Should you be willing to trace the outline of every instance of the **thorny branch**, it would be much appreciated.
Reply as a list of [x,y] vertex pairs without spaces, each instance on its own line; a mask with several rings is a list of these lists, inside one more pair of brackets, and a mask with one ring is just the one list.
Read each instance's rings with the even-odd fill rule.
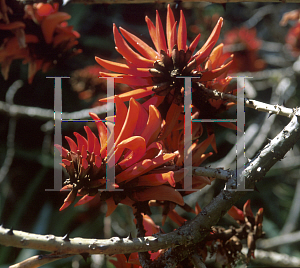
[[272,140],[265,147],[254,159],[248,163],[246,167],[233,172],[227,184],[227,189],[222,190],[194,219],[176,230],[167,234],[158,234],[148,237],[131,239],[127,238],[122,239],[114,237],[110,239],[93,239],[73,238],[73,239],[58,237],[51,235],[42,235],[10,230],[0,227],[0,245],[37,249],[45,251],[56,252],[60,254],[80,254],[84,253],[95,254],[110,254],[125,253],[152,251],[169,248],[162,256],[151,264],[151,267],[163,267],[167,262],[173,264],[178,262],[178,256],[180,252],[180,260],[189,257],[187,248],[193,247],[204,239],[210,230],[229,209],[238,200],[248,192],[242,191],[235,191],[237,177],[239,182],[245,182],[246,189],[252,187],[254,183],[260,181],[274,164],[283,158],[284,156],[295,143],[300,140],[300,118],[294,115],[289,124]]
[[[277,105],[268,104],[258,101],[246,98],[245,101],[245,106],[254,109],[258,111],[266,112],[270,114],[275,114],[285,116],[290,118],[294,115],[300,116],[300,109],[298,108],[289,108],[275,104]],[[200,86],[200,87],[204,94],[205,94],[210,98],[216,99],[220,99],[236,103],[238,99],[237,97],[231,94],[229,94],[206,88],[204,86]]]

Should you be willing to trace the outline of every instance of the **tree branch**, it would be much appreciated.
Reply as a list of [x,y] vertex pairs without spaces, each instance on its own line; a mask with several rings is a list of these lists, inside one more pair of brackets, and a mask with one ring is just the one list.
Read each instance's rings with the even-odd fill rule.
[[[258,101],[250,99],[245,99],[245,106],[259,111],[266,112],[270,114],[275,114],[285,116],[290,118],[294,115],[300,116],[300,109],[298,108],[289,108],[275,104],[277,105],[268,104]],[[204,86],[200,86],[201,90],[210,98],[216,99],[220,99],[236,103],[238,99],[237,97],[231,94],[220,92],[216,90],[205,88]]]
[[[21,117],[26,116],[42,120],[53,120],[54,118],[54,110],[41,108],[37,107],[33,107],[11,104],[10,104],[6,102],[0,101],[0,112],[7,113],[11,115],[12,116]],[[65,112],[62,113],[62,119],[81,119],[90,118],[89,113],[92,112],[97,114],[101,114],[106,113],[106,105],[102,105],[104,106],[98,106],[94,108],[82,109],[84,110],[69,113]]]

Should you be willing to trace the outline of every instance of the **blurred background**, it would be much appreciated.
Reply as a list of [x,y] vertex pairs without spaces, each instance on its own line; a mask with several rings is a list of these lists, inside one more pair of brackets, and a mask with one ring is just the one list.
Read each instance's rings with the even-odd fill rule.
[[[130,232],[134,232],[133,216],[130,208],[121,204],[111,216],[105,218],[106,204],[91,204],[59,211],[65,197],[65,193],[44,190],[53,189],[54,125],[53,117],[54,97],[54,80],[45,77],[66,76],[71,78],[62,80],[62,111],[68,113],[68,118],[75,118],[73,113],[81,111],[77,118],[88,119],[88,110],[93,109],[104,119],[106,108],[98,105],[97,100],[106,95],[106,83],[97,77],[101,67],[94,61],[95,56],[116,61],[122,59],[115,50],[112,28],[113,23],[133,33],[153,47],[145,21],[145,15],[155,22],[155,9],[158,10],[164,26],[166,17],[166,4],[91,5],[77,4],[59,6],[59,10],[72,15],[68,22],[80,35],[74,50],[65,57],[56,50],[40,44],[38,48],[40,57],[46,57],[52,66],[45,72],[39,71],[28,81],[29,66],[20,59],[12,60],[6,80],[0,74],[0,222],[6,228],[42,234],[53,234],[59,236],[69,233],[71,237],[98,238],[108,238],[112,236],[127,237]],[[201,37],[199,47],[204,44],[220,16],[225,18],[219,41],[225,44],[224,51],[235,55],[231,76],[241,75],[251,77],[246,80],[246,96],[267,103],[284,105],[291,108],[299,106],[300,94],[299,86],[300,80],[300,30],[297,30],[297,20],[288,20],[285,27],[279,24],[285,12],[296,10],[300,5],[277,3],[266,4],[260,3],[215,4],[203,3],[179,3],[171,5],[176,20],[179,20],[179,10],[183,9],[187,23],[189,43],[200,31]],[[257,247],[266,250],[270,250],[300,258],[300,233],[299,229],[300,197],[299,142],[283,159],[275,165],[264,180],[257,185],[258,191],[250,192],[235,205],[241,209],[247,199],[251,199],[253,211],[264,208],[264,229],[267,237]],[[245,134],[245,155],[251,159],[271,139],[278,134],[290,119],[273,115],[269,118],[267,114],[245,108],[246,117]],[[213,167],[236,168],[236,133],[216,124],[218,154],[211,156],[204,164]],[[44,267],[94,267],[114,267],[107,256],[95,255],[85,261],[80,255],[49,264]],[[25,250],[0,246],[0,267],[7,267],[39,253],[35,250]],[[197,201],[203,208],[224,186],[224,182],[216,181],[211,185],[187,197],[186,202],[193,207]],[[83,127],[86,123],[72,122],[62,122],[62,135],[73,137],[74,130],[84,135]],[[258,257],[250,263],[250,267],[276,267],[273,263]],[[14,19],[24,17],[24,5],[14,5]],[[159,208],[153,208],[152,217],[156,224],[161,225],[161,212]],[[167,232],[179,227],[168,218],[162,229]],[[223,118],[236,118],[236,112],[234,108],[219,116]],[[226,226],[232,224],[230,217],[226,216],[219,224]],[[0,42],[4,43],[8,35],[7,31],[0,31]],[[0,57],[2,73],[5,65],[2,46],[0,50]],[[116,84],[116,92],[120,93],[126,90],[126,86]],[[193,215],[178,208],[177,212],[191,219]],[[283,240],[279,236],[291,233],[294,240]],[[13,110],[8,111],[8,105],[18,105],[17,115]],[[212,259],[207,267],[218,267]],[[238,87],[234,78],[231,87]],[[238,167],[242,166],[238,155],[237,159]],[[63,137],[63,146],[68,147]],[[278,241],[269,239],[279,237]]]

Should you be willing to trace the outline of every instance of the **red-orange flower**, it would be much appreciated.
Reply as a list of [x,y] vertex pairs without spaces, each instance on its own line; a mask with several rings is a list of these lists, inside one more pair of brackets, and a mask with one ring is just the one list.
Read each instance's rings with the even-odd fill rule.
[[288,46],[294,56],[299,56],[300,54],[300,22],[298,22],[291,28],[289,30],[286,36],[286,39],[285,39]]
[[[67,21],[72,17],[68,14],[63,12],[58,12],[58,4],[56,3],[52,5],[40,3],[39,4],[27,5],[25,7],[25,16],[17,21],[10,23],[0,23],[0,30],[11,30],[12,34],[8,34],[1,45],[0,52],[0,56],[1,72],[6,80],[8,78],[9,70],[11,63],[14,59],[23,59],[23,64],[28,63],[28,81],[31,83],[36,72],[40,70],[44,72],[48,71],[50,67],[56,64],[59,60],[63,60],[70,56],[75,55],[81,51],[74,49],[74,46],[78,44],[79,33],[73,30],[73,26],[68,26]],[[34,21],[36,23],[28,23],[28,18]],[[31,34],[32,32],[39,33],[35,35]]]
[[[243,72],[250,71],[250,72],[262,70],[265,66],[265,62],[261,59],[260,59],[258,55],[258,51],[261,46],[261,41],[257,38],[255,29],[249,29],[242,27],[243,28],[234,29],[226,33],[224,39],[224,44],[229,47],[231,46],[235,49],[234,53],[235,57],[234,57],[232,65],[229,72]],[[229,53],[226,53],[224,57],[229,56]]]
[[[184,79],[179,79],[176,77],[185,76],[197,76],[202,78],[193,80],[193,90],[197,89],[200,83],[216,78],[229,69],[230,61],[208,70],[199,67],[204,64],[211,51],[218,39],[223,22],[223,18],[220,18],[210,36],[202,48],[196,51],[197,45],[200,39],[200,33],[188,47],[187,42],[187,31],[185,18],[182,11],[180,13],[180,19],[177,31],[177,24],[170,6],[168,6],[166,28],[166,36],[165,36],[161,20],[157,11],[156,16],[156,24],[155,26],[147,16],[146,19],[150,35],[156,50],[149,46],[135,35],[120,27],[119,29],[114,25],[113,29],[116,47],[116,50],[126,59],[127,63],[125,64],[113,62],[96,57],[96,60],[99,64],[116,73],[99,73],[103,76],[122,77],[124,78],[115,79],[117,83],[124,83],[138,89],[120,95],[120,98],[125,101],[131,97],[138,98],[144,97],[155,93],[160,96],[166,96],[168,103],[183,103],[183,93]],[[163,98],[155,100],[157,104],[163,100]],[[131,48],[129,44],[133,46],[136,51]],[[124,37],[121,36],[120,31]]]
[[[87,139],[75,132],[77,143],[70,138],[66,137],[70,147],[70,151],[60,146],[56,146],[61,150],[63,161],[63,165],[66,169],[70,177],[66,180],[64,189],[72,189],[60,210],[69,206],[75,199],[77,194],[83,196],[76,205],[81,205],[100,195],[102,200],[107,202],[109,215],[119,202],[131,205],[137,201],[162,200],[168,200],[183,206],[184,202],[181,195],[174,189],[175,181],[173,172],[155,172],[155,168],[165,165],[175,157],[177,153],[159,154],[162,146],[156,141],[161,129],[161,116],[157,109],[151,105],[148,110],[132,98],[128,109],[120,99],[116,96],[116,114],[115,118],[107,118],[107,128],[97,115],[90,113],[91,117],[95,120],[99,135],[98,139],[88,126],[86,126]],[[97,190],[106,188],[106,168],[110,169],[115,167],[115,187],[125,190],[121,192],[109,191],[100,192]],[[106,136],[111,123],[115,119],[114,135]],[[115,147],[109,152],[107,152],[107,144],[113,138]],[[106,158],[114,154],[115,162],[114,164],[111,158]]]

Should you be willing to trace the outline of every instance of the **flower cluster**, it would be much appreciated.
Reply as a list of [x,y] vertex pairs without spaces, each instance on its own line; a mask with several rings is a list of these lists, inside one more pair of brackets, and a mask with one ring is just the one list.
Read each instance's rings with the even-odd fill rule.
[[44,72],[48,71],[52,66],[65,59],[81,52],[73,47],[78,44],[79,33],[73,30],[73,26],[68,26],[67,22],[71,17],[68,13],[58,11],[59,6],[56,2],[53,5],[49,4],[37,3],[39,4],[27,5],[24,6],[24,16],[13,22],[9,22],[9,14],[0,19],[0,29],[1,35],[5,37],[1,40],[0,57],[1,71],[4,79],[8,79],[10,66],[13,60],[18,59],[22,59],[24,64],[28,63],[28,81],[31,83],[36,72],[40,70]]
[[[78,133],[74,133],[77,142],[68,137],[69,150],[57,145],[62,155],[62,164],[69,175],[62,190],[71,190],[60,210],[67,208],[79,196],[81,197],[75,206],[84,204],[96,198],[107,203],[107,215],[111,214],[119,203],[131,206],[134,212],[139,237],[145,235],[144,227],[152,230],[150,235],[157,231],[152,220],[146,214],[151,215],[150,206],[162,206],[163,224],[167,216],[179,225],[183,225],[185,221],[174,209],[178,205],[188,212],[198,214],[201,210],[197,204],[195,209],[185,204],[183,197],[210,184],[214,178],[190,174],[193,191],[185,185],[187,159],[191,160],[192,166],[197,167],[213,153],[206,150],[211,146],[217,152],[215,133],[211,127],[207,126],[207,136],[205,136],[202,123],[192,122],[191,134],[192,138],[189,148],[185,148],[185,120],[204,118],[215,118],[220,113],[234,104],[221,100],[213,100],[204,93],[211,89],[229,93],[227,89],[231,79],[227,74],[232,63],[233,55],[223,55],[223,44],[216,45],[223,22],[220,18],[208,39],[201,48],[197,49],[200,33],[188,46],[186,22],[182,10],[178,24],[170,7],[168,5],[165,35],[160,17],[157,11],[155,26],[147,16],[146,21],[155,49],[148,45],[139,38],[121,27],[113,26],[116,49],[125,59],[125,64],[96,57],[97,63],[110,72],[100,71],[102,77],[118,77],[115,82],[126,84],[134,89],[113,97],[116,107],[115,117],[106,117],[106,124],[95,114],[90,114],[96,124],[98,131],[98,138],[87,125],[85,129],[87,139]],[[243,234],[247,235],[251,250],[253,250],[252,241],[258,238],[261,228],[262,216],[256,220],[251,216],[247,204],[245,212],[239,219],[243,226]],[[236,241],[233,233],[226,241],[213,233],[214,237],[207,242],[221,250],[228,250],[223,254],[227,258],[225,263],[232,263],[237,251],[227,247]],[[185,83],[182,77],[193,77],[191,88],[192,99],[191,114],[184,114]],[[138,267],[137,253],[129,257],[128,267]],[[124,255],[118,255],[110,262],[124,264],[126,259]],[[143,253],[145,258],[154,260],[158,255]],[[113,178],[115,190],[106,187]],[[222,125],[236,130],[236,126],[224,122]],[[144,103],[134,100],[144,98]],[[109,179],[106,174],[116,174]],[[99,101],[107,102],[107,97]],[[124,103],[129,100],[128,108]],[[204,249],[199,253],[206,253]]]

